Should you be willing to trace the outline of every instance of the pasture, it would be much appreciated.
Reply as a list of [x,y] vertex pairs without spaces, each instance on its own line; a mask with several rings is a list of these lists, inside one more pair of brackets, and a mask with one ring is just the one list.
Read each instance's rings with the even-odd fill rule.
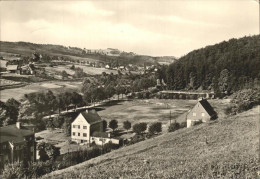
[[6,101],[10,98],[15,98],[13,99],[19,100],[23,98],[25,94],[29,94],[30,93],[50,90],[56,93],[68,90],[73,91],[78,91],[79,87],[81,86],[81,82],[75,81],[46,81],[44,82],[40,82],[28,84],[28,85],[16,88],[8,89],[1,90],[1,101],[5,102]]
[[148,123],[158,122],[162,122],[163,129],[167,129],[166,128],[170,120],[170,110],[171,112],[171,119],[172,123],[175,119],[177,122],[181,122],[185,121],[185,117],[180,117],[192,107],[196,104],[197,100],[176,100],[154,99],[149,99],[145,100],[139,100],[125,101],[121,101],[113,105],[109,105],[101,106],[105,109],[98,112],[101,117],[109,122],[109,121],[113,119],[118,120],[119,129],[123,129],[123,122],[127,120],[131,122],[133,127],[134,123],[144,122]]

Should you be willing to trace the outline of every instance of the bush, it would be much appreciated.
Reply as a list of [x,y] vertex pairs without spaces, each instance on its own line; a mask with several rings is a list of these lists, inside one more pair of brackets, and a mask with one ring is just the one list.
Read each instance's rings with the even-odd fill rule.
[[137,134],[142,134],[144,131],[145,133],[145,131],[147,128],[147,123],[138,123],[134,125],[133,128],[133,132],[135,132]]
[[176,122],[173,123],[172,122],[168,128],[168,132],[173,132],[179,129],[180,129],[180,124]]
[[225,109],[225,113],[228,114],[234,115],[250,109],[254,107],[255,106],[260,104],[260,92],[256,89],[246,89],[238,91],[231,96],[232,100],[231,101],[231,105]]
[[5,165],[5,167],[2,174],[2,177],[6,179],[10,179],[21,178],[23,177],[25,173],[24,172],[24,168],[23,170],[22,163],[20,162],[14,162],[13,164],[9,164]]
[[145,138],[143,135],[134,135],[130,140],[129,144],[128,142],[129,145],[137,143],[146,139]]
[[156,133],[160,133],[162,130],[162,123],[161,122],[158,122],[154,123],[150,125],[148,130],[151,135],[152,133],[152,135]]

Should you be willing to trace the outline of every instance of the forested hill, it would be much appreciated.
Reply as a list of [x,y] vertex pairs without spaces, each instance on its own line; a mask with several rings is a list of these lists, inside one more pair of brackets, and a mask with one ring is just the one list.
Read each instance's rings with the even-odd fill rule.
[[177,62],[173,63],[168,67],[163,67],[159,74],[159,77],[164,79],[167,83],[169,89],[185,89],[194,90],[198,89],[209,90],[213,90],[216,92],[224,92],[231,93],[240,89],[249,87],[251,88],[259,86],[260,72],[260,39],[258,34],[254,36],[245,37],[237,39],[231,39],[228,41],[224,41],[218,44],[195,50],[180,58]]

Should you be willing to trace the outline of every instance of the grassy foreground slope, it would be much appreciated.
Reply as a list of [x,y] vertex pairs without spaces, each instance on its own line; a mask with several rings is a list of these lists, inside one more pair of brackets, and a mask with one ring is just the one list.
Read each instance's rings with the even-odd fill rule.
[[51,173],[43,178],[99,178],[146,178],[257,178],[257,173],[260,169],[257,160],[257,155],[259,151],[258,134],[259,106],[253,109],[235,116],[221,118],[215,122],[200,125],[187,129],[181,129],[175,132],[166,134],[126,147],[120,149],[72,167]]

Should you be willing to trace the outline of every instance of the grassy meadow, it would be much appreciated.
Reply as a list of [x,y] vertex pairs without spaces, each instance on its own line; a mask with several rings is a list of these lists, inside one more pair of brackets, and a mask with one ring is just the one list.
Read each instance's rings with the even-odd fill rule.
[[259,143],[258,128],[257,126],[259,118],[259,106],[235,116],[226,116],[218,110],[223,110],[225,106],[221,100],[211,101],[211,104],[219,106],[216,109],[219,114],[221,114],[219,119],[213,122],[201,124],[192,128],[184,128],[172,133],[166,133],[157,137],[116,150],[104,155],[74,166],[58,171],[53,172],[41,178],[53,178],[57,179],[62,178],[131,178],[257,178],[257,173],[260,169],[258,163]]

